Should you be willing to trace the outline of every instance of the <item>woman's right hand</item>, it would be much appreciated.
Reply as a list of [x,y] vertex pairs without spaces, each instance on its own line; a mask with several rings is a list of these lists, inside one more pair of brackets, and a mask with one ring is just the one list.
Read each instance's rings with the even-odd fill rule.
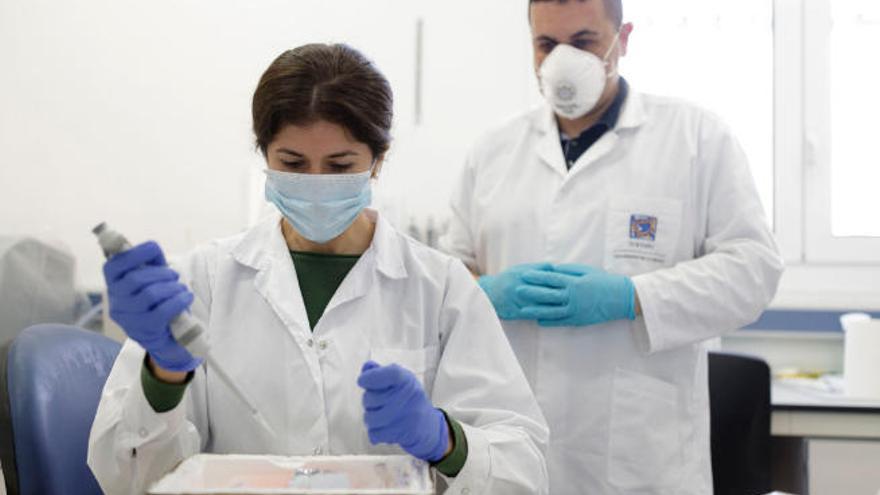
[[195,369],[201,362],[176,342],[171,332],[170,323],[193,303],[194,296],[179,280],[179,274],[168,267],[162,250],[155,242],[149,241],[114,256],[104,264],[104,274],[107,285],[110,317],[123,328],[128,337],[137,342],[147,351],[155,364],[165,370],[175,372],[186,372]]

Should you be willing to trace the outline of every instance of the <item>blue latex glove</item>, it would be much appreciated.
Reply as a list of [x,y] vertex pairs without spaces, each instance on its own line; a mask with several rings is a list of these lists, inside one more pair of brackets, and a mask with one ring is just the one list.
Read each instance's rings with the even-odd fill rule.
[[517,289],[526,285],[521,276],[526,272],[533,270],[552,270],[552,265],[548,263],[537,263],[535,264],[524,264],[514,266],[498,274],[483,276],[478,279],[478,283],[487,295],[494,307],[499,318],[503,320],[511,320],[530,319],[523,316],[521,312],[522,307],[528,303],[517,296]]
[[182,284],[178,282],[179,276],[175,271],[168,267],[162,249],[154,242],[147,242],[114,256],[106,262],[103,269],[108,291],[110,317],[121,326],[128,336],[140,344],[149,354],[154,362],[163,369],[171,371],[191,371],[202,363],[175,341],[170,331],[170,322],[189,307],[193,301],[193,294]]
[[375,362],[369,361],[363,365],[357,384],[365,390],[363,397],[364,419],[371,443],[376,444],[380,443],[397,444],[414,457],[430,462],[436,462],[442,459],[448,447],[449,441],[449,428],[444,414],[433,406],[415,375],[408,370],[396,364],[381,366]]
[[524,273],[521,279],[528,284],[517,289],[517,296],[529,303],[521,312],[526,318],[537,320],[540,326],[548,327],[571,326],[585,326],[625,319],[635,320],[635,289],[630,277],[608,273],[600,269],[582,265],[556,265],[552,272],[532,270]]

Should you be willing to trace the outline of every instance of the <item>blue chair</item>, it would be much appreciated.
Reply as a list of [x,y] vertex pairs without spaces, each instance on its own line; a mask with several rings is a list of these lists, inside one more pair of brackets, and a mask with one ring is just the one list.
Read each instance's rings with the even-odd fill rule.
[[2,465],[9,495],[96,494],[102,493],[86,462],[89,434],[103,387],[120,347],[119,343],[97,333],[70,326],[53,324],[32,326],[26,329],[0,351],[0,449]]

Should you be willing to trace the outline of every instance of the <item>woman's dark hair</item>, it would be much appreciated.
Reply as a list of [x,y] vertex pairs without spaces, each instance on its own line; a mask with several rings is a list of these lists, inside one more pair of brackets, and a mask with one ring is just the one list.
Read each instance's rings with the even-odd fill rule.
[[268,146],[284,125],[306,125],[322,120],[342,126],[358,141],[368,145],[375,159],[384,154],[390,146],[393,111],[393,96],[389,82],[366,57],[356,50],[344,44],[308,44],[286,51],[276,58],[262,76],[253,96],[252,108],[253,126],[257,146],[265,156]]

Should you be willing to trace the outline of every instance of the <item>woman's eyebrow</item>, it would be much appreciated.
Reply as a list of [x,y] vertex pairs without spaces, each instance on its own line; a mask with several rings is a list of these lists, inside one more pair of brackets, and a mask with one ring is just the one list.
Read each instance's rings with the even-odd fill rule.
[[293,155],[300,157],[303,157],[304,155],[296,151],[285,148],[281,148],[277,150],[279,153],[283,153]]
[[358,153],[354,151],[350,150],[346,150],[344,151],[332,154],[327,156],[327,158],[339,158],[347,156],[354,156],[358,155]]

